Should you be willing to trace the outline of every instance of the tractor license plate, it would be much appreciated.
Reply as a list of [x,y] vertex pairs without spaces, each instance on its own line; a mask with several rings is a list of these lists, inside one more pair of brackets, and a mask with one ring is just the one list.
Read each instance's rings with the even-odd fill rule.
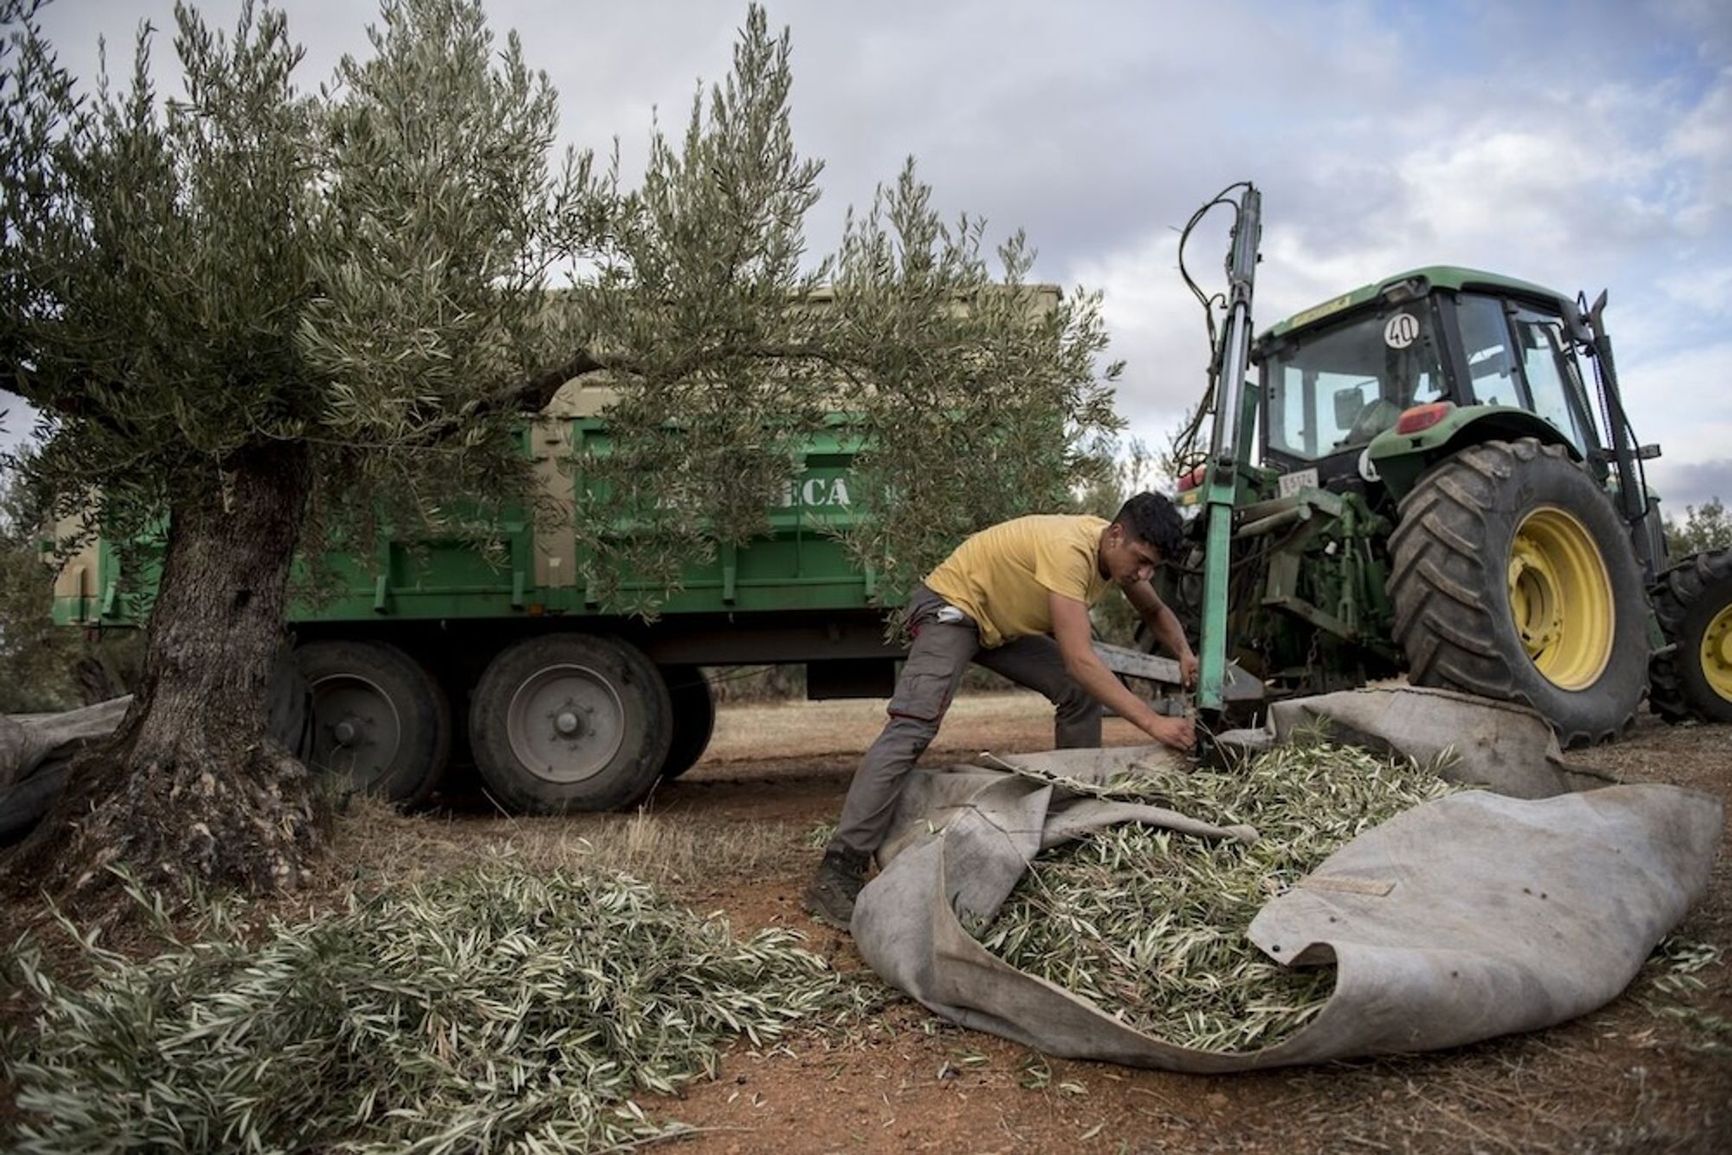
[[1291,496],[1306,488],[1317,488],[1319,480],[1318,473],[1315,467],[1281,475],[1278,480],[1278,492],[1281,497]]

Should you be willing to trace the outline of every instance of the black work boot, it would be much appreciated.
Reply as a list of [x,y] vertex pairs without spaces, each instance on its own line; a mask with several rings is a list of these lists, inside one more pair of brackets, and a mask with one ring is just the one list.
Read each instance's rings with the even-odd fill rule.
[[844,931],[849,930],[857,896],[863,887],[870,855],[844,850],[830,850],[825,852],[823,859],[803,898],[802,905],[817,921]]

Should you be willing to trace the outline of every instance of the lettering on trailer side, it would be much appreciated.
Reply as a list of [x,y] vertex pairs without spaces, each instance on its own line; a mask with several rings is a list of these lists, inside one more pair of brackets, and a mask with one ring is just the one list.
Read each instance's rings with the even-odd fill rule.
[[850,508],[851,500],[846,478],[838,476],[833,478],[809,478],[784,482],[778,504],[783,508],[791,508],[797,505],[806,508]]

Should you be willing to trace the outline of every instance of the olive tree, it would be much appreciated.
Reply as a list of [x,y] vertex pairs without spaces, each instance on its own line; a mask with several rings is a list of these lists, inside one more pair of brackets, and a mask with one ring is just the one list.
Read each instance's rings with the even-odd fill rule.
[[[160,570],[137,697],[112,743],[74,772],[74,786],[14,864],[63,883],[87,881],[118,860],[149,881],[230,882],[261,890],[295,885],[321,838],[308,772],[264,734],[264,699],[296,559],[392,525],[487,533],[490,516],[532,492],[516,436],[571,377],[596,374],[613,390],[610,455],[582,461],[576,529],[604,597],[627,567],[671,590],[685,560],[763,529],[772,496],[800,469],[797,445],[825,427],[861,442],[861,497],[872,516],[849,543],[863,562],[904,581],[968,531],[1001,516],[1064,504],[1114,426],[1097,300],[1083,293],[1063,299],[1026,284],[1032,254],[1016,236],[989,261],[978,219],[942,226],[911,164],[846,231],[836,255],[809,254],[803,232],[822,167],[797,154],[790,129],[791,41],[750,8],[726,80],[697,94],[683,136],[654,132],[642,182],[595,170],[587,153],[555,157],[556,97],[512,36],[497,42],[477,0],[385,0],[365,59],[344,59],[330,83],[305,92],[294,81],[300,56],[280,11],[248,7],[226,35],[183,5],[174,32],[185,92],[163,99],[153,90],[144,33],[129,82],[79,94],[19,0],[13,0],[0,93],[0,241],[5,251],[0,349],[13,387],[43,411],[45,439],[31,480],[110,539],[160,543]],[[615,605],[652,614],[656,597]]]
[[[775,495],[800,467],[800,446],[826,428],[856,448],[851,497],[862,516],[845,540],[856,560],[880,573],[884,591],[898,593],[975,529],[1016,514],[1069,507],[1076,486],[1106,468],[1106,441],[1121,426],[1110,401],[1120,365],[1098,363],[1107,341],[1097,294],[1058,292],[1027,282],[1035,255],[1019,232],[992,250],[979,217],[944,223],[911,159],[860,216],[851,212],[837,253],[811,257],[802,226],[817,198],[821,163],[799,156],[790,131],[791,48],[788,32],[771,37],[761,8],[752,7],[727,80],[694,99],[683,137],[654,133],[642,188],[620,195],[599,254],[601,274],[575,295],[618,398],[606,413],[614,452],[585,462],[577,531],[591,566],[584,583],[608,598],[623,571],[649,578],[650,593],[622,607],[647,613],[692,558],[764,530]],[[624,521],[630,535],[606,532]]]
[[160,566],[141,682],[112,744],[85,762],[18,864],[62,882],[85,883],[119,860],[153,881],[218,879],[264,889],[295,884],[320,836],[307,771],[264,733],[266,685],[281,638],[288,574],[309,512],[375,511],[372,497],[509,478],[513,422],[551,388],[535,374],[555,361],[545,320],[546,268],[567,256],[580,232],[583,162],[550,165],[556,100],[545,79],[526,68],[516,39],[497,46],[477,5],[450,0],[388,0],[371,35],[371,58],[343,61],[332,84],[309,95],[294,80],[301,54],[280,11],[246,6],[232,32],[215,32],[195,10],[177,6],[174,39],[185,91],[162,100],[151,83],[149,30],[141,33],[129,82],[79,94],[24,9],[10,12],[0,135],[6,305],[0,340],[11,386],[42,410],[45,440],[28,473],[110,539],[160,541]]

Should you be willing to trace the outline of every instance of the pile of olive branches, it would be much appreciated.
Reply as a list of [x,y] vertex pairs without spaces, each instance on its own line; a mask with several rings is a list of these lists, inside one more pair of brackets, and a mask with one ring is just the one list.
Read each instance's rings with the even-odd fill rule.
[[14,948],[5,968],[41,1001],[37,1021],[5,1040],[5,1072],[21,1115],[4,1147],[22,1152],[87,1150],[576,1151],[615,1147],[678,1132],[679,1126],[648,1120],[631,1096],[672,1090],[715,1067],[718,1044],[737,1035],[764,1044],[803,1018],[850,1015],[863,998],[785,931],[769,930],[737,942],[724,920],[694,916],[628,876],[599,871],[538,877],[502,863],[425,886],[352,903],[345,912],[248,935],[231,911],[216,908],[199,942],[174,942],[148,961],[133,961],[81,939],[92,974],[77,990],[50,977],[30,945]]
[[1021,970],[1067,987],[1130,1025],[1176,1045],[1215,1051],[1249,1051],[1281,1041],[1314,1016],[1333,990],[1333,967],[1292,970],[1265,958],[1246,936],[1251,919],[1266,902],[1294,884],[1346,841],[1408,808],[1456,789],[1409,760],[1384,758],[1356,749],[1309,742],[1278,747],[1227,773],[1168,771],[1113,780],[1106,795],[1141,798],[1219,825],[1252,824],[1261,836],[1254,845],[1204,840],[1132,823],[1107,829],[1037,859],[996,918],[978,937],[989,950]]

